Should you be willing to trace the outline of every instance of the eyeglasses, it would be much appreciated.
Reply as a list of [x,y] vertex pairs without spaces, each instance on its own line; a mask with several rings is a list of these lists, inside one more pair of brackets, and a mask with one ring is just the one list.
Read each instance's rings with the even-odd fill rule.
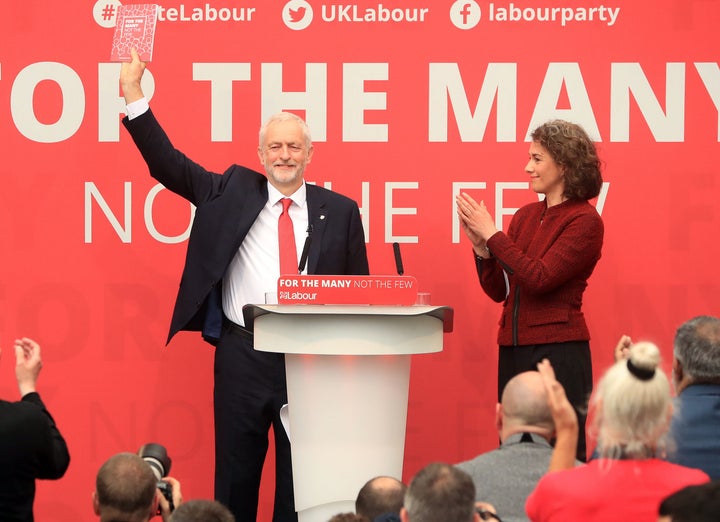
[[480,517],[481,520],[495,520],[499,522],[502,522],[501,518],[496,514],[492,512],[485,509],[478,508],[476,511]]

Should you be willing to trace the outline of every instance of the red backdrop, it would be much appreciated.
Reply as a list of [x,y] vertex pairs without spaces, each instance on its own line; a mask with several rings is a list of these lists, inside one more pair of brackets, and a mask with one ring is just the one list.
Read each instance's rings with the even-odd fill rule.
[[[255,151],[259,125],[267,115],[283,108],[305,115],[314,133],[316,152],[306,177],[358,200],[364,217],[372,274],[394,274],[391,242],[401,242],[406,274],[415,276],[434,303],[453,306],[456,320],[442,353],[416,357],[413,362],[403,479],[408,479],[429,460],[458,462],[495,446],[496,326],[501,309],[480,291],[468,242],[458,234],[453,196],[460,187],[485,200],[505,228],[514,209],[534,199],[525,172],[528,130],[554,115],[581,123],[596,137],[605,166],[605,188],[597,204],[607,226],[603,255],[585,296],[596,378],[610,361],[614,343],[621,334],[657,341],[669,361],[673,331],[686,318],[703,313],[719,314],[717,168],[720,134],[720,74],[716,28],[720,4],[712,0],[615,1],[611,6],[570,0],[539,2],[361,2],[355,3],[191,1],[164,3],[145,91],[153,94],[151,105],[176,145],[206,167],[221,171],[234,162],[260,168]],[[97,467],[110,455],[154,440],[167,446],[187,498],[212,497],[212,349],[195,334],[181,333],[167,349],[164,344],[185,251],[184,235],[192,215],[187,203],[157,187],[119,121],[123,107],[117,83],[119,64],[109,63],[115,1],[3,2],[0,8],[0,136],[2,140],[0,227],[3,249],[0,261],[0,397],[17,399],[10,345],[17,336],[30,336],[42,343],[45,365],[38,387],[71,447],[72,463],[64,479],[38,485],[36,516],[41,521],[93,520],[90,499]],[[261,519],[269,517],[271,475],[264,480]],[[288,22],[292,9],[299,22]]]

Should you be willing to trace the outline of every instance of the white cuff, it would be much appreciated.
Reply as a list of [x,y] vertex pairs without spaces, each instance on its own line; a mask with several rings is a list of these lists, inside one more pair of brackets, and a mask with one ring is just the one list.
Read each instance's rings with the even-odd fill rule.
[[144,97],[131,103],[127,104],[126,108],[127,116],[131,120],[143,114],[149,110],[149,104],[148,99]]

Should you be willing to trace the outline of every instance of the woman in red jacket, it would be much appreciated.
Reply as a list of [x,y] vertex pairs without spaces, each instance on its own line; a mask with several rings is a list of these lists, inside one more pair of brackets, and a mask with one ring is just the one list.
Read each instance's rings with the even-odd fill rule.
[[579,125],[556,119],[533,130],[526,171],[533,191],[544,196],[544,200],[521,207],[513,217],[506,233],[499,231],[485,205],[462,192],[457,198],[457,212],[463,229],[472,243],[477,271],[483,291],[496,302],[504,302],[498,337],[499,351],[498,398],[508,380],[519,373],[535,369],[542,358],[550,361],[571,402],[578,412],[581,430],[578,442],[578,459],[586,460],[584,428],[587,404],[592,388],[592,369],[589,342],[590,336],[582,310],[582,296],[601,253],[604,229],[601,217],[588,201],[598,195],[602,186],[600,163],[594,143]]
[[526,513],[532,522],[604,522],[610,520],[640,522],[656,522],[660,502],[670,494],[687,486],[708,483],[709,477],[705,472],[665,461],[673,408],[670,382],[660,367],[661,360],[659,348],[651,342],[641,342],[631,346],[627,358],[620,360],[607,370],[599,381],[591,405],[598,438],[597,455],[586,465],[576,466],[573,457],[574,438],[578,432],[570,405],[562,398],[562,389],[553,378],[551,365],[544,361],[538,368],[546,386],[557,434],[557,442],[547,474],[542,477],[526,501]]

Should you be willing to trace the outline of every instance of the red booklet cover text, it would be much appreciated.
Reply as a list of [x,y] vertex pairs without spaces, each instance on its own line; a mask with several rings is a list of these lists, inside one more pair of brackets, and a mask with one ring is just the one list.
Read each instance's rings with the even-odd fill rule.
[[110,60],[115,62],[131,60],[130,50],[136,48],[141,61],[152,61],[154,39],[158,9],[156,4],[129,4],[118,6],[115,30],[113,40]]

